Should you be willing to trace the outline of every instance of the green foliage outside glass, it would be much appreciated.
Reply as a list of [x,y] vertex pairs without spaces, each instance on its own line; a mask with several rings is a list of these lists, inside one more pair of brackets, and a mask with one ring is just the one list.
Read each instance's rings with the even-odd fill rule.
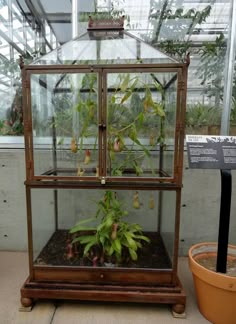
[[[23,116],[22,90],[21,79],[21,73],[19,64],[19,60],[8,60],[2,56],[0,58],[0,73],[4,75],[10,75],[15,89],[15,94],[11,106],[6,109],[6,117],[0,120],[0,135],[24,135]],[[33,59],[32,55],[25,51],[22,56],[24,60],[25,64],[29,64]]]
[[[168,0],[163,0],[159,1],[155,0],[151,0],[150,13],[149,19],[154,31],[150,38],[150,36],[146,36],[146,40],[153,45],[163,49],[167,53],[180,61],[184,61],[186,57],[187,52],[189,51],[192,44],[190,38],[196,26],[206,21],[207,17],[209,17],[212,8],[211,3],[202,10],[196,10],[196,8],[190,8],[187,12],[181,7],[177,7],[173,8],[172,1]],[[185,37],[186,34],[187,40]]]
[[186,127],[198,127],[210,125],[220,125],[221,115],[221,110],[217,107],[205,104],[198,103],[193,105],[188,105],[188,106],[186,114]]
[[[196,29],[196,25],[201,25],[210,15],[214,1],[212,1],[201,10],[191,7],[188,11],[184,11],[182,7],[172,7],[172,1],[166,0],[157,1],[153,0],[150,4],[150,22],[154,28],[154,32],[150,34],[151,36],[144,35],[146,40],[153,45],[163,49],[168,54],[180,60],[184,61],[187,53],[192,50],[192,44],[190,37]],[[199,50],[199,54],[201,59],[197,73],[197,77],[201,79],[201,82],[204,87],[204,93],[210,98],[215,97],[215,107],[222,108],[223,88],[222,82],[223,78],[223,68],[226,49],[226,43],[223,34],[219,35],[214,42],[205,42]],[[0,135],[23,135],[22,109],[22,104],[14,105],[7,110],[6,118],[0,121]],[[122,4],[117,1],[112,1],[111,12],[99,13],[96,8],[95,19],[116,18],[126,13],[122,8]],[[1,62],[1,70],[5,73],[16,73],[13,71],[18,71],[17,79],[20,79],[19,69],[14,62]],[[236,76],[234,79],[232,110],[234,109],[236,94]],[[20,87],[16,94],[17,101],[21,100]],[[235,124],[234,112],[231,112],[231,123]],[[126,15],[127,22],[129,23],[130,16]],[[80,19],[87,21],[88,17],[87,16]],[[161,31],[166,36],[161,38]],[[187,38],[183,39],[183,31]],[[174,32],[176,40],[172,40]],[[71,118],[67,114],[66,119]],[[201,26],[197,29],[201,30]]]
[[[223,93],[224,87],[223,85],[225,58],[227,46],[225,37],[222,32],[213,42],[204,42],[197,50],[190,38],[194,32],[201,32],[201,26],[211,14],[212,8],[215,1],[212,1],[201,10],[195,8],[191,8],[186,12],[180,7],[175,9],[171,6],[172,2],[168,0],[158,1],[154,0],[151,2],[150,21],[153,26],[155,31],[151,37],[147,41],[160,48],[171,56],[181,61],[184,61],[188,52],[194,53],[200,58],[198,67],[196,73],[197,78],[199,78],[202,86],[204,87],[203,92],[211,101],[214,99],[214,104],[203,104],[197,103],[188,107],[187,114],[186,125],[193,127],[195,122],[196,127],[202,125],[220,125],[220,117],[223,101]],[[233,84],[230,122],[233,126],[236,122],[235,106],[236,94],[236,72],[235,74]],[[160,31],[165,37],[161,38]],[[190,25],[186,22],[191,20]],[[195,29],[198,24],[198,30]],[[205,107],[206,111],[202,111]],[[158,23],[156,27],[156,20]]]

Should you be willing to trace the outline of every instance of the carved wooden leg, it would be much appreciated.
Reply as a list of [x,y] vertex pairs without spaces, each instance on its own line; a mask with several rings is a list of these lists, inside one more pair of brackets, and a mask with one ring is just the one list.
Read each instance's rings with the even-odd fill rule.
[[179,314],[183,314],[185,311],[185,304],[173,304],[172,309],[173,312]]
[[21,303],[23,307],[32,307],[33,303],[33,299],[25,297],[22,297],[21,299]]

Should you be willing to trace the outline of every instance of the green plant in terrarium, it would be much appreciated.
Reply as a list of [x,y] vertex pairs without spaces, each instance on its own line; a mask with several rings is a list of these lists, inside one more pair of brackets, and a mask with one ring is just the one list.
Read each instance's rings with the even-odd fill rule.
[[[51,127],[55,129],[55,133],[57,137],[57,144],[60,148],[65,142],[65,138],[71,138],[70,149],[72,153],[81,153],[84,148],[84,138],[95,138],[94,147],[96,147],[98,134],[97,133],[97,78],[96,74],[83,74],[73,75],[63,75],[57,83],[57,90],[52,101],[54,105],[54,115],[51,122]],[[67,93],[64,93],[64,88],[67,88]]]
[[[130,167],[137,176],[142,175],[143,171],[141,164],[144,158],[151,160],[151,151],[158,143],[161,145],[165,142],[164,125],[165,116],[164,105],[162,102],[163,94],[163,90],[161,86],[155,79],[151,73],[146,75],[144,78],[140,75],[133,73],[118,73],[114,75],[108,75],[107,95],[106,129],[108,160],[108,171],[109,175],[118,176],[122,176],[123,172]],[[91,73],[83,76],[80,80],[79,90],[74,86],[70,85],[72,95],[66,99],[61,97],[62,105],[66,110],[56,108],[54,124],[62,136],[58,140],[63,143],[63,134],[68,137],[71,137],[71,152],[75,153],[79,153],[88,148],[85,143],[85,139],[89,139],[90,149],[97,150],[98,132],[98,86],[97,74]],[[73,129],[73,119],[76,114],[78,119],[77,128]],[[60,100],[55,101],[60,108]],[[63,125],[67,128],[63,132]],[[75,102],[72,101],[76,98]],[[122,152],[122,154],[116,154]]]
[[[133,167],[137,176],[143,173],[141,166],[141,162],[144,157],[150,159],[150,149],[148,146],[152,147],[160,141],[160,133],[155,136],[153,130],[157,128],[157,116],[160,124],[165,117],[164,107],[161,101],[154,97],[153,91],[149,90],[154,88],[154,93],[161,93],[163,88],[154,80],[145,83],[140,76],[133,74],[125,73],[127,74],[118,74],[115,84],[111,87],[112,91],[108,98],[108,148],[110,171],[111,175],[121,175],[127,166]],[[120,162],[117,153],[122,152],[126,153],[125,158]],[[148,136],[150,139],[148,145],[144,145],[142,139]]]
[[[122,204],[116,196],[116,193],[111,191],[106,191],[104,197],[98,201],[97,206],[98,206],[96,216],[92,218],[84,220],[78,223],[70,230],[70,234],[74,236],[72,243],[74,245],[83,245],[83,256],[87,256],[92,260],[94,265],[100,264],[101,266],[105,262],[120,263],[129,259],[136,261],[138,258],[138,250],[142,248],[143,242],[150,242],[149,238],[143,235],[142,229],[139,224],[129,223],[123,220],[124,217],[128,215],[127,211],[123,209]],[[96,226],[91,225],[99,219],[99,224]]]

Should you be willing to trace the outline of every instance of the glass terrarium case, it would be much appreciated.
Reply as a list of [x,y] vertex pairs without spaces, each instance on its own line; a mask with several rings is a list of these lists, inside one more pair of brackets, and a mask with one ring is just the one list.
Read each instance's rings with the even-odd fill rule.
[[22,69],[24,98],[24,117],[27,177],[26,182],[30,274],[21,291],[23,305],[28,306],[37,298],[92,300],[164,303],[173,304],[174,311],[182,313],[185,306],[185,295],[177,276],[178,241],[182,176],[187,65],[176,61],[124,31],[90,31]]

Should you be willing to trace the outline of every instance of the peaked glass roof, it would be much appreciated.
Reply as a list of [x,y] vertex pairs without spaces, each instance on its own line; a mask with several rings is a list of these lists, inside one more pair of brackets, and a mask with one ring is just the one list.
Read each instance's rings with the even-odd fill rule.
[[116,30],[104,31],[89,31],[75,39],[72,40],[58,48],[34,61],[31,65],[45,65],[84,64],[88,65],[105,64],[133,64],[148,63],[146,64],[155,63],[155,64],[162,63],[174,63],[176,61],[162,52],[142,41],[131,34],[124,31],[114,31]]

